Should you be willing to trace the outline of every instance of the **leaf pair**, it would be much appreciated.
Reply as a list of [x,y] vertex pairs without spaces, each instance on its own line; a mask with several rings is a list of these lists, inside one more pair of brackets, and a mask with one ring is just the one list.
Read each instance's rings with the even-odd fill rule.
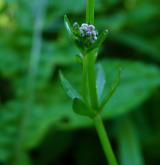
[[[88,104],[84,102],[83,98],[77,91],[63,75],[60,71],[60,77],[61,83],[67,95],[72,99],[73,103],[72,102],[73,111],[78,114],[81,115],[91,117],[91,118],[96,116],[97,112],[95,112]],[[104,108],[104,107],[108,102],[116,90],[119,84],[120,80],[120,74],[121,70],[119,70],[118,75],[118,76],[112,86],[110,91],[108,95],[106,95],[102,100],[101,97],[102,96],[106,80],[105,79],[104,71],[101,65],[99,63],[97,66],[97,73],[96,86],[98,97],[98,101],[100,102],[98,112],[101,112]]]

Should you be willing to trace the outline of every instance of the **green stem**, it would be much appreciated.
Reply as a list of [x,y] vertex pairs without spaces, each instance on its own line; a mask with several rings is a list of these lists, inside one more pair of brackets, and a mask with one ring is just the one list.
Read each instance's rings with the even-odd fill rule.
[[[92,109],[95,111],[99,110],[98,109],[98,103],[96,85],[96,77],[95,66],[96,56],[97,52],[88,52],[84,57],[83,66],[83,87],[83,93],[87,92],[87,95],[83,97],[85,98],[88,97],[88,92],[86,91],[89,91],[89,97]],[[109,141],[108,136],[106,132],[102,121],[100,116],[98,114],[93,120],[98,134],[107,159],[110,165],[117,165],[117,162],[113,152],[112,149],[111,145]],[[86,13],[86,22],[89,24],[94,24],[94,0],[87,0]],[[84,82],[85,81],[87,82]]]
[[117,162],[115,157],[110,143],[109,140],[107,133],[105,130],[105,128],[103,124],[102,120],[100,116],[96,116],[94,120],[94,122],[97,132],[99,136],[99,138],[101,142],[104,152],[109,163],[109,165],[117,165]]
[[95,52],[91,52],[86,55],[87,62],[88,82],[89,96],[91,105],[94,110],[97,110],[98,108],[97,90],[96,89],[96,79],[95,68],[95,64],[96,56]]
[[88,82],[87,67],[87,56],[84,56],[83,65],[83,73],[82,77],[83,75],[82,79],[82,83],[83,87],[82,86],[83,97],[84,101],[88,104],[88,99],[87,101],[88,95],[88,86],[87,82]]
[[89,24],[94,24],[94,0],[87,0],[86,11],[86,22]]

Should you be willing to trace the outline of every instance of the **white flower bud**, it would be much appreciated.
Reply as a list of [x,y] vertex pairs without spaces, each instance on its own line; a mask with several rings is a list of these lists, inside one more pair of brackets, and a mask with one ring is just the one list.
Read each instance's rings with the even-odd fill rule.
[[92,35],[95,36],[97,35],[97,32],[96,31],[92,31]]
[[94,36],[94,40],[97,40],[97,38],[98,37]]
[[89,25],[89,29],[92,31],[93,30],[95,30],[95,26],[93,25]]
[[88,24],[86,23],[82,23],[81,27],[88,27]]

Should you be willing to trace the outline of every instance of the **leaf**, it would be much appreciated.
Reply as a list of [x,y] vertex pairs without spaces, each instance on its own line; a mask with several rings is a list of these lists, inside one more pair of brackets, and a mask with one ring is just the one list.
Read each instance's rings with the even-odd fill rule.
[[96,21],[97,24],[100,29],[103,29],[107,27],[108,28],[112,30],[112,32],[123,30],[121,29],[125,26],[126,22],[127,13],[122,10],[122,11],[117,12],[107,16],[107,20],[106,17],[104,15],[100,17],[97,18]]
[[17,136],[16,138],[17,132],[18,120],[20,116],[20,111],[22,107],[22,104],[17,102],[11,101],[13,102],[9,102],[4,106],[0,106],[1,111],[0,112],[0,162],[7,162],[9,159],[13,154],[15,152],[14,148],[15,142],[16,144]]
[[106,82],[105,77],[104,71],[101,65],[99,64],[98,63],[96,67],[97,71],[96,85],[98,97],[99,101],[101,97],[101,96],[103,92],[104,86]]
[[66,14],[64,17],[64,21],[66,29],[67,30],[70,37],[74,42],[77,47],[80,51],[82,54],[84,50],[82,49],[84,49],[81,43],[77,37],[73,34],[72,27],[68,18]]
[[136,6],[135,9],[130,11],[127,16],[128,22],[130,26],[135,26],[137,24],[142,24],[144,22],[150,21],[151,19],[151,22],[153,18],[159,13],[159,9],[158,6],[153,3],[148,3],[146,0],[146,3],[143,3]]
[[81,99],[76,98],[73,100],[73,104],[72,108],[73,106],[73,111],[78,114],[83,116],[94,117],[95,116],[95,112],[90,109]]
[[65,79],[65,78],[62,73],[62,72],[59,73],[60,77],[61,83],[67,95],[72,99],[76,98],[80,98],[80,96],[77,91],[73,88],[67,79]]
[[105,96],[101,103],[100,108],[100,110],[103,110],[104,107],[110,99],[116,90],[120,82],[120,74],[121,70],[119,68],[119,72],[117,77],[115,81],[111,87],[110,92],[109,94]]
[[105,30],[99,35],[97,40],[89,47],[87,51],[89,52],[99,48],[102,44],[106,38],[108,33],[108,30],[107,29]]
[[[58,13],[64,14],[64,13],[69,11],[69,12],[73,13],[72,12],[75,14],[78,13],[80,14],[84,9],[85,2],[83,0],[79,0],[78,3],[73,3],[76,1],[72,0],[68,0],[67,3],[61,3],[61,1],[57,0],[53,1],[55,2],[50,2],[54,7],[54,9],[58,10]],[[54,13],[56,13],[55,10]]]
[[66,14],[64,17],[64,21],[66,29],[69,35],[73,40],[75,37],[72,31],[72,27],[68,18]]
[[26,152],[22,152],[21,155],[20,159],[19,159],[17,164],[17,160],[16,162],[14,158],[12,160],[12,158],[8,160],[10,161],[7,161],[7,164],[12,165],[22,164],[25,165],[33,165],[30,157],[28,153]]
[[140,142],[138,137],[136,128],[135,127],[133,122],[129,119],[126,119],[129,117],[127,116],[119,120],[118,121],[117,128],[118,132],[117,141],[118,139],[119,148],[120,164],[125,165],[142,165],[144,164],[142,156]]
[[115,71],[118,65],[119,66],[121,67],[123,71],[121,75],[121,82],[116,91],[112,97],[112,98],[108,103],[104,110],[103,117],[106,118],[111,118],[116,117],[122,114],[127,113],[134,109],[140,105],[147,99],[152,95],[154,89],[160,86],[160,72],[159,68],[153,65],[149,65],[145,64],[142,62],[124,61],[120,60],[113,60],[106,62],[103,63],[104,66],[108,66],[110,67],[105,67],[106,69],[106,76],[111,78],[114,73],[115,75]]
[[113,34],[113,38],[117,41],[126,45],[133,48],[138,51],[144,53],[149,56],[151,56],[151,58],[154,58],[159,61],[160,57],[159,59],[159,52],[158,47],[156,47],[154,43],[152,43],[150,39],[147,39],[142,36],[135,34],[127,32],[126,33],[122,33],[114,35]]

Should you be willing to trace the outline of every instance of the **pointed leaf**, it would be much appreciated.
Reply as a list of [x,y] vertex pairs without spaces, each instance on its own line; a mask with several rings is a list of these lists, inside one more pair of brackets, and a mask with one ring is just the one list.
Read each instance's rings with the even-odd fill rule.
[[69,35],[73,40],[74,38],[74,34],[73,33],[71,24],[66,14],[64,17],[64,23],[67,31]]
[[95,112],[90,109],[82,100],[78,98],[74,98],[73,103],[73,111],[78,114],[84,116],[94,117],[95,116]]
[[94,44],[93,43],[89,49],[88,47],[88,51],[91,51],[96,49],[100,47],[106,38],[108,33],[108,30],[107,29],[105,30],[100,34],[98,38]]
[[102,95],[104,88],[105,83],[106,83],[104,71],[101,65],[99,64],[96,66],[97,72],[96,86],[97,90],[98,98],[99,100]]
[[120,77],[121,69],[119,69],[118,76],[114,83],[113,82],[113,86],[112,86],[109,94],[105,97],[104,98],[100,106],[100,110],[103,110],[104,107],[112,96],[116,90],[120,82]]
[[72,28],[72,26],[66,14],[64,17],[64,23],[67,31],[70,37],[74,42],[76,46],[77,46],[81,53],[82,51],[82,54],[84,50],[82,49],[84,49],[82,44],[74,34]]
[[80,98],[80,95],[78,93],[72,86],[67,79],[63,76],[62,72],[59,73],[61,83],[66,93],[69,97],[73,99],[76,98]]

